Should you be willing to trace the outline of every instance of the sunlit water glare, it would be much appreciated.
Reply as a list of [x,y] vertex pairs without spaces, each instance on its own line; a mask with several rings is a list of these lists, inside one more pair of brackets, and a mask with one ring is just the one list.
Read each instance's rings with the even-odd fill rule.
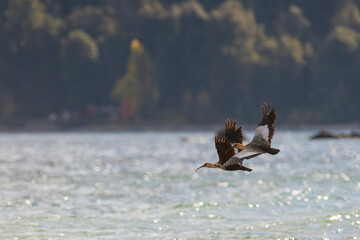
[[[80,133],[28,133],[0,134],[0,239],[236,239],[243,238],[266,239],[360,239],[360,139],[328,140],[310,140],[311,132],[276,131],[272,146],[282,150],[277,156],[265,155],[246,161],[244,165],[253,169],[251,173],[237,171],[233,172],[202,168],[195,174],[194,170],[205,162],[217,162],[217,155],[214,145],[214,132]],[[251,137],[251,133],[246,131],[245,136]]]

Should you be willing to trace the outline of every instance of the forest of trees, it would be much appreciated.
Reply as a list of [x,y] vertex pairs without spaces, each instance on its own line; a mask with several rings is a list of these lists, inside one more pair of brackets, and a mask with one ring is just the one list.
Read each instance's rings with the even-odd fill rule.
[[[181,123],[213,123],[232,117],[243,123],[259,121],[260,105],[265,101],[275,105],[283,123],[358,123],[360,118],[360,0],[321,0],[317,1],[287,0],[272,1],[264,0],[35,0],[2,0],[0,4],[0,118],[1,124],[24,123],[31,120],[48,119],[50,114],[60,114],[65,111],[76,114],[87,121],[116,121],[124,123],[146,121]],[[98,110],[102,108],[115,110],[116,116],[109,111],[99,117]]]

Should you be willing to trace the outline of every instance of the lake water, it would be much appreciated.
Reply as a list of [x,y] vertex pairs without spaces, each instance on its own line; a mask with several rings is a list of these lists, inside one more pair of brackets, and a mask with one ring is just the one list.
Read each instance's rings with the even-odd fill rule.
[[[205,162],[217,162],[217,155],[214,145],[214,132],[209,132],[83,133],[0,133],[0,239],[239,239],[243,238],[258,239],[360,239],[360,140],[354,139],[332,140],[308,140],[314,132],[276,131],[272,146],[282,150],[277,156],[264,155],[246,161],[244,165],[254,169],[251,173],[238,171],[234,172],[202,168],[195,174],[194,170]],[[248,139],[252,137],[250,132],[244,132]]]

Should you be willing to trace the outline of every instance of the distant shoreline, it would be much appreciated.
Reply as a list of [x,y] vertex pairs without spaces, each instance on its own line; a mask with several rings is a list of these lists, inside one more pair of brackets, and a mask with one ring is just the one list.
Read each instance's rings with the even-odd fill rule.
[[[63,127],[57,124],[45,123],[29,123],[20,127],[0,125],[0,133],[9,132],[103,132],[142,131],[218,131],[224,129],[224,124],[195,124],[155,123],[144,123],[122,124],[85,125],[70,127]],[[322,124],[324,125],[316,124],[276,124],[276,130],[327,130],[331,131],[342,130],[351,130],[360,131],[360,123],[351,123],[349,124]],[[255,129],[256,125],[245,124],[241,125],[244,131]]]

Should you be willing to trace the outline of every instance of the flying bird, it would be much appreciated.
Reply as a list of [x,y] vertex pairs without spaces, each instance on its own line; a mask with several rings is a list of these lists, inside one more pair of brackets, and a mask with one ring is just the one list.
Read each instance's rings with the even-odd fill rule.
[[[233,120],[227,119],[225,122],[225,139],[229,141],[230,143],[234,143],[235,144],[234,147],[237,143],[237,146],[241,146],[243,145],[242,143],[244,139],[241,126],[236,129],[236,124],[237,122]],[[240,151],[239,149],[238,147],[238,151]]]
[[249,159],[257,156],[264,153],[268,153],[274,155],[279,153],[280,149],[271,148],[271,141],[273,137],[275,132],[275,128],[273,125],[276,121],[276,113],[274,107],[270,112],[271,104],[267,105],[266,103],[261,106],[263,113],[262,118],[255,131],[254,137],[250,143],[246,145],[235,143],[234,147],[239,149],[241,151],[226,161],[223,165],[225,167],[230,166],[237,163],[242,163],[245,159]]
[[[275,132],[275,128],[273,125],[276,120],[276,113],[274,107],[270,112],[271,104],[267,105],[265,102],[261,107],[263,112],[261,120],[256,129],[253,139],[249,144],[245,145],[242,144],[243,137],[242,134],[241,127],[235,130],[236,121],[227,120],[226,123],[225,138],[218,136],[215,137],[215,144],[219,157],[219,161],[215,163],[206,163],[195,171],[202,167],[215,168],[231,171],[240,170],[247,171],[251,171],[253,170],[244,166],[241,163],[246,159],[253,158],[264,153],[268,153],[274,155],[279,153],[280,149],[271,148],[271,141]],[[235,149],[238,149],[239,153],[235,153]],[[233,141],[234,145],[231,144]]]
[[242,170],[243,171],[251,171],[253,170],[242,165],[242,162],[236,163],[225,167],[223,164],[232,157],[235,156],[235,145],[240,152],[242,150],[238,149],[242,146],[245,148],[246,147],[242,144],[243,140],[242,130],[241,127],[236,129],[236,121],[227,119],[225,123],[225,137],[219,135],[215,137],[215,145],[219,157],[219,161],[215,163],[206,163],[198,168],[196,171],[202,167],[213,168],[219,168],[223,170],[230,171]]

